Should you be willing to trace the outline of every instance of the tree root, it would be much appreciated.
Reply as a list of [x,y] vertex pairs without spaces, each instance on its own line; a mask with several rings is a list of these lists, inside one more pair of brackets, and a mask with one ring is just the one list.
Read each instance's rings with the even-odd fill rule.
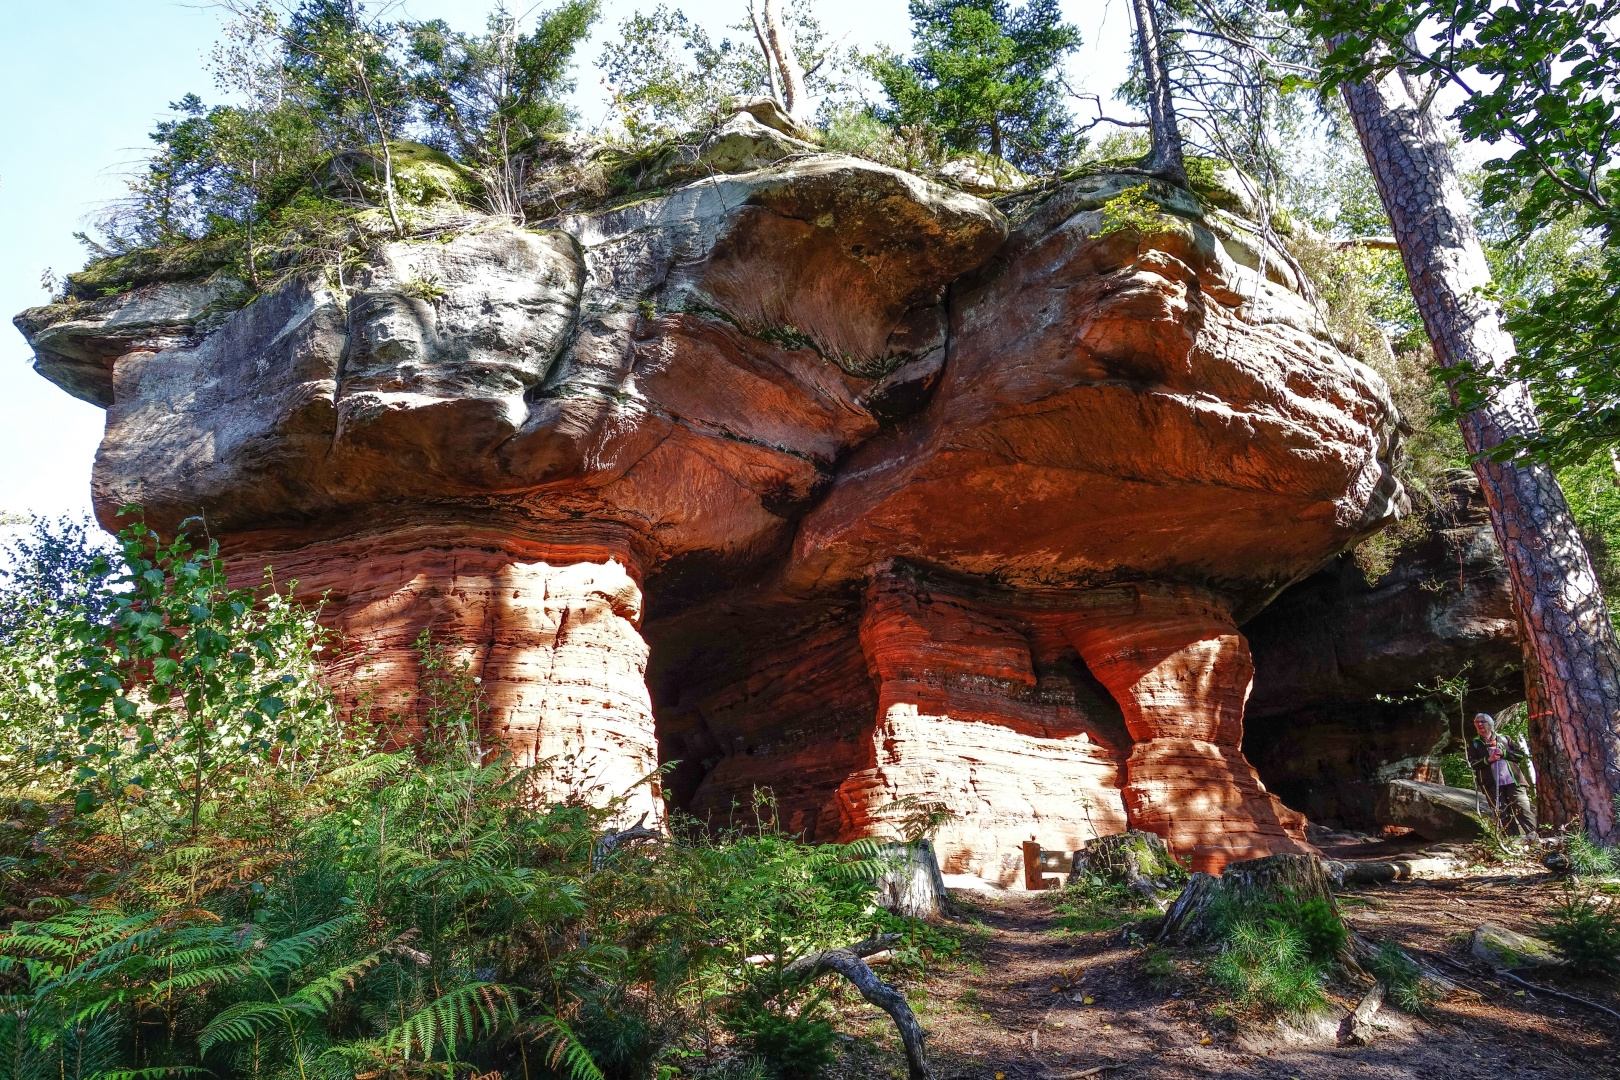
[[1620,1021],[1620,1013],[1594,1001],[1529,982],[1506,970],[1498,970],[1496,974],[1514,981],[1534,991],[1574,1002],[1605,1013]]
[[858,989],[865,1000],[887,1012],[896,1026],[906,1052],[910,1080],[935,1080],[927,1063],[924,1044],[927,1036],[918,1023],[904,994],[882,982],[862,958],[892,945],[900,935],[879,935],[847,948],[830,949],[807,955],[787,965],[783,974],[810,981],[830,971],[842,975]]

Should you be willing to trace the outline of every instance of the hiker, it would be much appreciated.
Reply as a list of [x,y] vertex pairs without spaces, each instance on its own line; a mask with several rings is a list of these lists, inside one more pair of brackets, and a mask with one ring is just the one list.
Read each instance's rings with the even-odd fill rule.
[[1534,833],[1535,818],[1520,769],[1529,761],[1529,755],[1507,737],[1496,734],[1494,718],[1488,713],[1479,713],[1474,717],[1475,737],[1467,744],[1467,758],[1482,788],[1490,798],[1501,826],[1511,835],[1529,835]]

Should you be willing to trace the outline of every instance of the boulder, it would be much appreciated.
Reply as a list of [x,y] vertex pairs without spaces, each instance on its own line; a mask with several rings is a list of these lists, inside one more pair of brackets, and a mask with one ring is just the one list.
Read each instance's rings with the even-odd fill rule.
[[1476,928],[1472,935],[1469,950],[1471,955],[1498,970],[1521,970],[1564,966],[1564,962],[1547,941],[1517,933],[1495,924],[1487,923]]
[[1491,812],[1486,798],[1471,790],[1418,781],[1401,779],[1389,781],[1377,804],[1376,815],[1379,825],[1409,828],[1427,840],[1471,840],[1483,835],[1482,823]]
[[1032,185],[1030,178],[1004,160],[985,154],[972,154],[952,158],[939,168],[938,177],[973,194],[988,196],[1020,191]]
[[749,112],[739,112],[710,134],[701,145],[697,160],[719,172],[742,172],[764,167],[794,154],[815,152],[816,148],[813,143],[784,133],[759,121]]

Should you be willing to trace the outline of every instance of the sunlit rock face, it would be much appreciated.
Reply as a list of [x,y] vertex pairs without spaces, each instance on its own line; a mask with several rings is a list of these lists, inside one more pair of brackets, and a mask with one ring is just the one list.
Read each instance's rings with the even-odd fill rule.
[[163,530],[202,514],[244,578],[272,565],[346,634],[333,670],[343,694],[410,737],[420,635],[458,643],[486,692],[485,726],[522,761],[553,761],[553,789],[627,797],[629,818],[666,806],[645,778],[663,763],[668,801],[715,827],[776,821],[816,841],[889,834],[929,807],[946,871],[1017,882],[1022,841],[1065,849],[1132,825],[1158,832],[1198,867],[1303,846],[1303,819],[1267,792],[1240,749],[1254,663],[1240,626],[1284,587],[1395,517],[1405,500],[1390,472],[1395,415],[1378,377],[1331,346],[1295,281],[1258,273],[1252,240],[1225,220],[1218,238],[1190,194],[1154,183],[1149,192],[1168,211],[1146,230],[1109,230],[1103,205],[1140,177],[1093,176],[996,204],[838,155],[806,155],[754,171],[714,176],[622,207],[569,214],[524,230],[500,221],[425,242],[382,243],[358,278],[294,277],[235,312],[206,314],[194,284],[155,284],[116,300],[19,316],[47,378],[110,405],[93,485],[104,523],[132,502]]

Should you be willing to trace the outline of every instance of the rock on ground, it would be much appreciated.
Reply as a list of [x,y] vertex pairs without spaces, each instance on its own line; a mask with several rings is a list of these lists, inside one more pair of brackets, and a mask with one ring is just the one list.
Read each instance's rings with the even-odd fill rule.
[[1470,840],[1483,834],[1482,822],[1490,816],[1491,809],[1485,796],[1472,790],[1412,780],[1394,780],[1387,784],[1377,804],[1376,815],[1379,824],[1411,829],[1423,838],[1431,840]]

